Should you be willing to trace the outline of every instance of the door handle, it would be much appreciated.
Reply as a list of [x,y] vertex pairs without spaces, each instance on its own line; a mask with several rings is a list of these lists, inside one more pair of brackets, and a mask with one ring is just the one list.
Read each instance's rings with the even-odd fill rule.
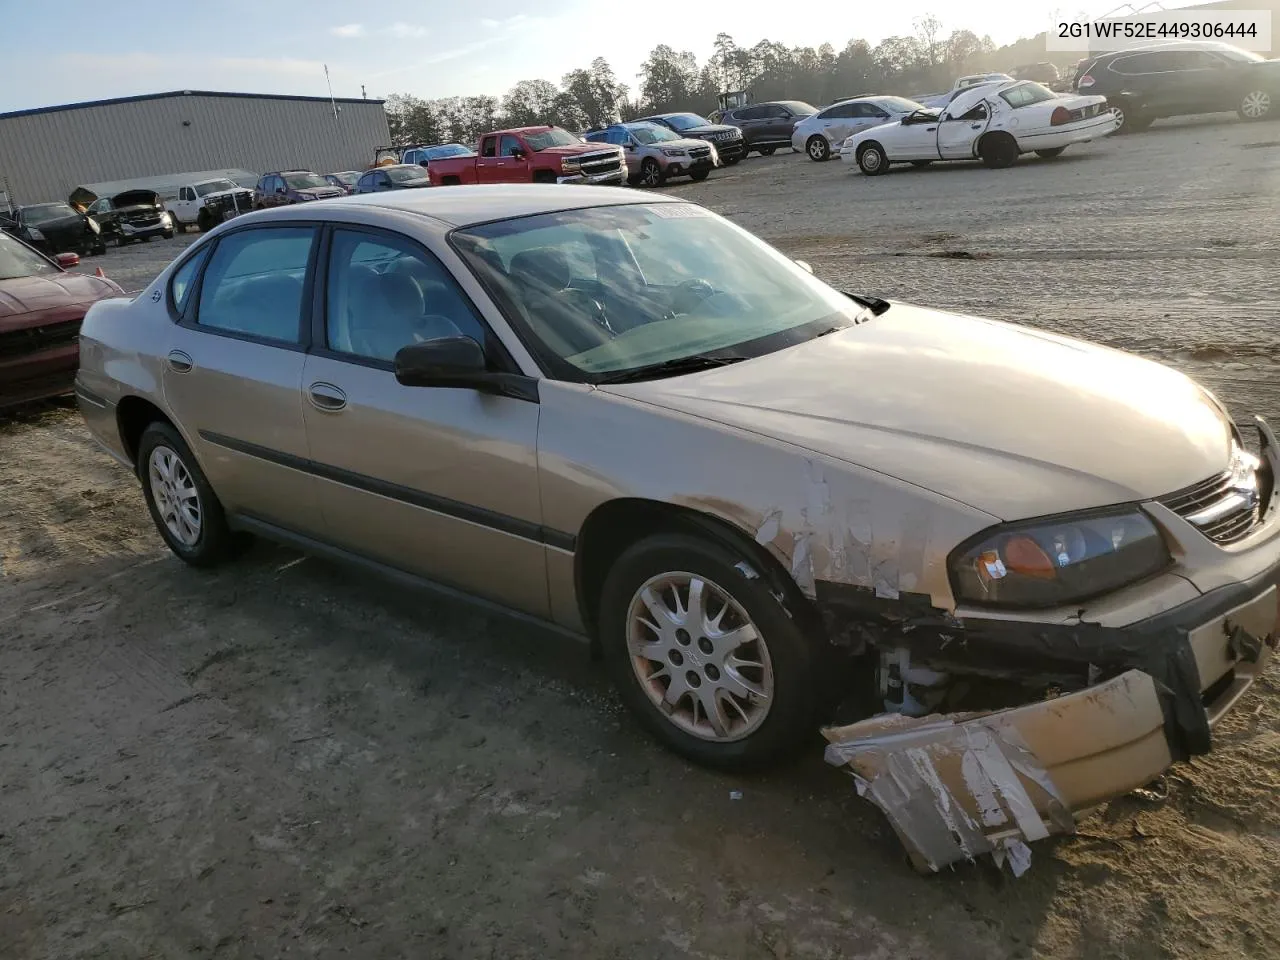
[[170,369],[177,373],[189,373],[194,367],[194,363],[191,357],[183,351],[177,350],[172,350],[167,356],[166,360]]
[[979,123],[975,123],[971,125],[971,129],[976,130],[982,129],[982,125]]
[[325,412],[335,412],[344,409],[347,404],[346,394],[339,388],[331,384],[323,382],[317,382],[310,385],[308,392],[308,396],[313,406]]
[[937,130],[936,126],[934,127],[930,127],[926,128],[925,132],[933,132]]

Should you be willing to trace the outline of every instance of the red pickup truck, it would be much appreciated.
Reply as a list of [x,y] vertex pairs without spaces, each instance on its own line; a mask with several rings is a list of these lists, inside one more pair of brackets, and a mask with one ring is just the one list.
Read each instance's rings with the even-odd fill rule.
[[585,142],[573,134],[558,127],[536,126],[503,130],[483,134],[475,156],[448,157],[433,160],[428,169],[432,185],[515,183],[566,183],[623,184],[628,175],[623,153],[618,147]]

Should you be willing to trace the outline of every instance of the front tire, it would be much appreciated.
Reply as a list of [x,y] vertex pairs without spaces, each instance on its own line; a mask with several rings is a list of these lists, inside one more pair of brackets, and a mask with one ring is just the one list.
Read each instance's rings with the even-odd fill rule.
[[1240,118],[1247,121],[1260,121],[1272,116],[1273,102],[1271,94],[1263,89],[1248,91],[1242,98],[1238,107],[1237,112]]
[[196,567],[212,566],[234,555],[238,540],[227,524],[223,509],[188,446],[174,427],[167,423],[153,422],[145,428],[139,441],[136,468],[150,513],[161,536],[172,551],[185,562]]
[[888,172],[890,165],[886,154],[882,146],[875,141],[862,145],[857,154],[857,163],[863,174],[867,176],[875,176],[882,175]]
[[698,182],[706,180],[710,173],[710,169],[702,169],[691,172],[690,175],[691,180]]
[[1013,165],[1019,156],[1016,142],[1009,134],[999,134],[989,134],[983,138],[979,145],[979,154],[984,165],[990,169],[1002,169]]
[[830,145],[825,137],[821,135],[815,135],[810,137],[806,143],[806,152],[810,159],[816,162],[824,162],[828,160],[831,154]]
[[188,226],[175,215],[171,214],[171,217],[176,233],[185,235]]
[[640,171],[640,183],[646,187],[660,187],[667,181],[665,172],[659,163],[651,157],[643,160]]
[[696,763],[727,769],[750,769],[773,763],[792,753],[813,731],[817,710],[818,653],[766,581],[747,564],[742,554],[717,543],[684,534],[657,534],[634,545],[620,557],[608,574],[601,597],[599,636],[621,698],[654,738]]

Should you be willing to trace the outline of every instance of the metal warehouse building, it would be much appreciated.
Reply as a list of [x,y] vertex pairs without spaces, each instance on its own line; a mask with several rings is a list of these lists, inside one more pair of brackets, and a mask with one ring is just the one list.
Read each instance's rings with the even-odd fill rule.
[[258,173],[295,167],[324,172],[362,168],[372,162],[375,148],[390,143],[383,101],[196,91],[178,91],[66,105],[0,114],[0,186],[15,204],[65,199],[77,185],[218,168],[242,168]]

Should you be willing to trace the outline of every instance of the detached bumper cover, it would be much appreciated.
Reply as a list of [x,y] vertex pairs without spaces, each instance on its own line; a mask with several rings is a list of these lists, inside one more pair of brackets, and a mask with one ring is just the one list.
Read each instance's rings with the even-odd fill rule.
[[[1252,580],[1221,588],[1150,619],[1124,628],[968,621],[950,631],[969,659],[1061,676],[1067,684],[1074,667],[1109,678],[1102,683],[1068,685],[1074,692],[1007,710],[913,718],[889,714],[825,731],[828,762],[849,768],[862,795],[883,809],[918,869],[925,873],[988,852],[1020,874],[1030,863],[1029,841],[1073,830],[1076,815],[1155,779],[1176,761],[1211,750],[1210,730],[1264,671],[1275,653],[1280,628],[1280,564]],[[922,637],[917,646],[923,660],[930,641]],[[905,637],[930,633],[914,627]]]

